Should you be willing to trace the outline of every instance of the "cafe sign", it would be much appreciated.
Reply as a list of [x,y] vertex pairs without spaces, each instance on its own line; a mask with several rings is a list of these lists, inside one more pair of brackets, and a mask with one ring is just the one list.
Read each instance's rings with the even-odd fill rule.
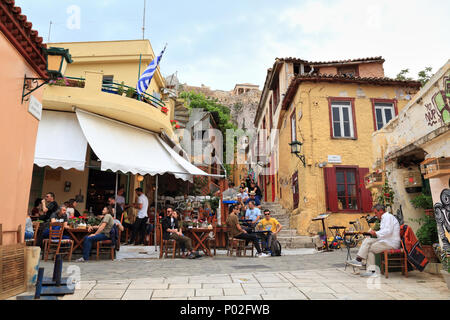
[[31,114],[37,119],[40,121],[42,116],[42,105],[32,94],[29,101],[28,112]]

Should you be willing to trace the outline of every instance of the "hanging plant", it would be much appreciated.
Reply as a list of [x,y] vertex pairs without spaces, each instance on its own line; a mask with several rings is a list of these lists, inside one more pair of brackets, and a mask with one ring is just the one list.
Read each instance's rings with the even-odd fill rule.
[[390,187],[388,179],[386,178],[378,197],[378,203],[385,205],[387,207],[391,207],[391,209],[394,202],[395,195],[394,190]]
[[162,113],[167,114],[168,112],[168,108],[166,107],[162,107],[161,110]]

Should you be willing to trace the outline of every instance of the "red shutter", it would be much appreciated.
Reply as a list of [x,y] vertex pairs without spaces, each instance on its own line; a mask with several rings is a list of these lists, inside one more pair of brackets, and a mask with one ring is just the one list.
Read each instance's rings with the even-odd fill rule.
[[325,168],[324,174],[325,176],[325,188],[326,192],[327,210],[331,212],[338,212],[337,190],[336,177],[336,170],[333,166],[333,168]]
[[363,213],[368,213],[372,212],[373,203],[371,191],[367,189],[366,188],[364,182],[364,176],[368,174],[370,172],[368,168],[359,168],[359,181],[360,197],[360,201]]

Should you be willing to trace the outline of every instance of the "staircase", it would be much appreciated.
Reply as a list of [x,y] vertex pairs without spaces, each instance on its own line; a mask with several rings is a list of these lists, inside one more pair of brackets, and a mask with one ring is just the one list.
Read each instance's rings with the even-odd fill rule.
[[290,229],[290,223],[289,214],[280,204],[273,202],[262,202],[262,210],[269,209],[271,212],[271,216],[279,221],[283,228],[278,235],[278,240],[283,248],[289,248],[293,249],[300,248],[314,248],[315,246],[312,237],[306,236],[301,236],[297,234],[297,230],[293,229]]

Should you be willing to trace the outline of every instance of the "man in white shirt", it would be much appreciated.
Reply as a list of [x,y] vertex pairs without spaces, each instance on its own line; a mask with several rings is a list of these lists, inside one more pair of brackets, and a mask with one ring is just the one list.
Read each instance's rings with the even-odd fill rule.
[[386,212],[386,207],[378,203],[374,208],[374,212],[379,219],[381,219],[380,230],[376,232],[372,230],[369,231],[374,238],[366,238],[363,242],[355,260],[349,261],[348,263],[353,266],[363,268],[362,260],[366,260],[366,273],[361,274],[362,277],[369,277],[375,275],[375,255],[386,250],[399,249],[401,245],[400,232],[400,226],[398,220],[391,214]]
[[136,241],[136,245],[144,244],[146,233],[146,225],[148,218],[148,199],[143,192],[143,188],[138,188],[135,190],[138,197],[137,202],[132,206],[139,210],[137,214],[136,220],[134,224],[131,238],[128,244],[132,244],[136,240],[136,236],[139,235],[139,241]]

